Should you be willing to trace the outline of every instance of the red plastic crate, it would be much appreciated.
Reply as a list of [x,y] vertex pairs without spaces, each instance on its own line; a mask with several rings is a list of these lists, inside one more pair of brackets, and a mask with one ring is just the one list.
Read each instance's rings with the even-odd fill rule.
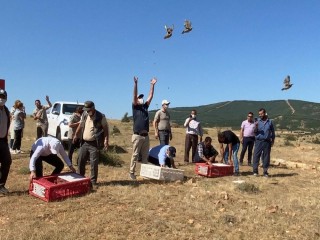
[[47,202],[64,199],[69,197],[83,194],[87,193],[90,189],[90,179],[75,173],[63,173],[63,174],[47,176],[42,177],[33,179],[30,183],[29,190],[29,194],[39,198]]
[[196,174],[208,177],[213,177],[228,176],[233,175],[233,170],[234,170],[233,166],[220,163],[214,163],[211,165],[206,164],[208,163],[196,163],[195,168],[195,170]]

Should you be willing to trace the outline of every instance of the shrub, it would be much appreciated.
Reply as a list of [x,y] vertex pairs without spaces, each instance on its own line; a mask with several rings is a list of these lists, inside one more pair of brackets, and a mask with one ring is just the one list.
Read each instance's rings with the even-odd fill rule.
[[128,117],[128,113],[126,112],[121,120],[121,122],[130,122],[130,119]]
[[100,157],[99,159],[102,164],[111,166],[116,167],[122,167],[123,162],[124,163],[116,153],[112,152],[107,152],[101,151],[100,153]]
[[255,186],[256,185],[249,183],[244,183],[246,182],[238,184],[236,188],[241,191],[243,192],[250,193],[257,193],[259,192],[259,188]]
[[112,132],[112,134],[116,134],[114,135],[119,134],[121,133],[118,127],[114,126]]
[[286,138],[284,141],[284,146],[294,146],[294,144],[288,140]]
[[320,144],[320,139],[318,137],[314,137],[316,138],[312,139],[312,143],[316,144]]
[[296,141],[297,140],[296,136],[292,135],[286,135],[285,138],[285,140],[290,141]]

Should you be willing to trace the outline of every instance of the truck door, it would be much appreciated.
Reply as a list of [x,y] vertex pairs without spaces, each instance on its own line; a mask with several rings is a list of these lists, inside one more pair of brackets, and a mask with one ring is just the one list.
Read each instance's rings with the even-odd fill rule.
[[61,104],[59,103],[55,103],[52,108],[50,114],[48,116],[48,124],[49,122],[48,130],[48,134],[52,136],[56,137],[56,133],[57,127],[59,124],[59,117],[61,113]]

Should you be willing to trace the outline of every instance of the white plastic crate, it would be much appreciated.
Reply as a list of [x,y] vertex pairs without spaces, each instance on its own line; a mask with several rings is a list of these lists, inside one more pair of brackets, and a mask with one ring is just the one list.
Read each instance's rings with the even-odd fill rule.
[[140,176],[158,180],[173,181],[181,180],[181,182],[184,178],[184,170],[169,168],[161,168],[161,167],[149,164],[141,164]]

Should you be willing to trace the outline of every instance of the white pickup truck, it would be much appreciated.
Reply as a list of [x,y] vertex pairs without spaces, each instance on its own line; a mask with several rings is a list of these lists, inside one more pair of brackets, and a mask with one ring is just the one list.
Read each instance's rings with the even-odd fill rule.
[[75,102],[58,101],[53,104],[51,108],[47,110],[48,124],[49,122],[48,134],[57,138],[61,141],[66,143],[68,140],[68,135],[69,125],[68,127],[69,120],[71,116],[75,111],[78,106],[84,106],[84,104]]

